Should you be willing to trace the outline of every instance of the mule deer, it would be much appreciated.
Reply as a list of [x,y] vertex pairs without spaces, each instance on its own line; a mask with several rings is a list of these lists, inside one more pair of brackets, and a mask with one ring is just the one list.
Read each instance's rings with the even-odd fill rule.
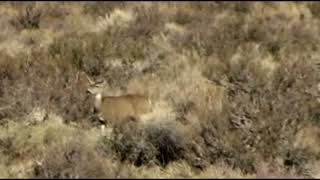
[[106,123],[125,120],[129,119],[134,120],[139,120],[142,115],[148,113],[152,111],[152,107],[151,100],[147,96],[136,94],[130,94],[114,95],[106,94],[103,92],[105,81],[97,82],[92,81],[87,75],[87,78],[90,83],[89,87],[87,89],[87,93],[94,95],[94,114],[96,114],[101,122]]

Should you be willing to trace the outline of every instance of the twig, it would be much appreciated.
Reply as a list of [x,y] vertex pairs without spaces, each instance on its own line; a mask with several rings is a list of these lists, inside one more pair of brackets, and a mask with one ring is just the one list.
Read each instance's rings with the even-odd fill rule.
[[5,107],[0,107],[0,111],[7,109],[12,107],[12,103],[11,105],[3,106]]

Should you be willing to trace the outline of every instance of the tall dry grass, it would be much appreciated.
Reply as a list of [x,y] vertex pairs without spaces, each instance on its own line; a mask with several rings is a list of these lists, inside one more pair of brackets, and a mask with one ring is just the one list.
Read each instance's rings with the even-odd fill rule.
[[[318,132],[320,116],[319,89],[320,78],[318,33],[319,23],[318,3],[314,2],[1,2],[0,7],[0,23],[4,29],[0,32],[0,121],[1,126],[0,147],[0,177],[84,178],[109,178],[200,177],[304,177],[317,176],[316,167],[319,149]],[[103,135],[97,127],[92,112],[92,98],[85,93],[86,85],[76,77],[78,72],[84,72],[95,80],[104,79],[111,91],[148,94],[154,102],[154,112],[145,116],[142,124],[124,120],[108,130],[109,136]]]

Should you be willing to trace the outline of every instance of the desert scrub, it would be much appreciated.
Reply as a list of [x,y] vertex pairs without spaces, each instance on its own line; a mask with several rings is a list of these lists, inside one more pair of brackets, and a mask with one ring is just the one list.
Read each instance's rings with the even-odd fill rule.
[[[268,174],[271,170],[258,164],[262,161],[271,162],[280,159],[278,176],[290,173],[289,169],[295,169],[297,176],[305,173],[304,165],[317,160],[319,150],[318,135],[320,106],[318,100],[319,95],[318,85],[320,81],[319,60],[319,20],[316,3],[284,2],[247,2],[243,3],[209,2],[167,2],[151,3],[105,2],[61,3],[8,2],[0,4],[1,21],[3,25],[0,64],[0,121],[1,127],[0,150],[1,156],[0,175],[19,178],[24,175],[19,170],[10,171],[16,167],[27,170],[31,162],[32,172],[23,177],[150,177],[150,172],[157,177],[176,177],[239,176]],[[86,86],[76,79],[78,71],[86,72],[93,80],[104,79],[110,87],[128,92],[139,91],[148,93],[163,104],[152,115],[151,124],[141,126],[129,121],[119,122],[110,140],[102,136],[98,143],[98,131],[90,121],[91,111],[90,98],[85,94]],[[49,127],[46,121],[29,125],[30,118],[38,108],[51,116],[55,114],[57,121],[64,124]],[[174,115],[170,125],[158,123],[168,119],[162,117],[167,111]],[[200,170],[200,174],[193,174],[188,166]],[[70,130],[68,123],[75,124],[77,128]],[[90,128],[93,134],[86,134]],[[80,132],[85,132],[85,139]],[[34,116],[30,121],[36,121]]]
[[[68,177],[107,177],[112,176],[112,170],[111,161],[107,158],[101,159],[101,151],[95,149],[97,141],[99,137],[99,133],[92,131],[86,131],[85,134],[80,133],[80,129],[59,123],[57,119],[52,118],[45,122],[32,126],[27,126],[21,123],[17,123],[13,122],[8,124],[8,128],[3,127],[2,133],[0,135],[0,150],[2,163],[9,168],[5,171],[9,174],[13,173],[12,167],[14,167],[19,161],[25,168],[29,168],[29,162],[31,162],[32,171],[28,171],[24,176],[31,177],[55,178]],[[110,165],[110,173],[104,170]]]
[[57,122],[54,121],[56,120],[52,120],[47,123],[42,124],[35,126],[27,126],[22,123],[13,122],[9,122],[7,126],[9,128],[2,127],[3,129],[1,136],[1,145],[3,152],[8,157],[13,159],[10,160],[16,159],[32,157],[37,155],[41,151],[43,147],[51,143],[51,142],[64,141],[65,139],[58,138],[59,132],[63,132],[65,136],[70,136],[74,132],[74,128],[61,125]]
[[83,10],[84,14],[89,14],[93,16],[105,16],[106,14],[110,14],[114,9],[118,9],[125,8],[125,6],[129,3],[127,2],[85,2],[87,3],[83,3]]
[[120,87],[125,85],[129,80],[135,77],[141,76],[143,72],[132,65],[139,62],[143,63],[147,62],[148,58],[153,55],[153,51],[149,50],[154,48],[150,40],[142,39],[140,41],[136,41],[131,37],[127,35],[130,29],[117,27],[112,27],[102,32],[96,33],[89,33],[81,35],[68,35],[54,40],[53,44],[49,48],[49,53],[53,60],[62,63],[70,64],[75,69],[82,70],[90,76],[94,78],[103,78],[112,86]]
[[26,5],[24,12],[21,12],[16,18],[11,21],[11,24],[15,26],[16,28],[21,30],[22,29],[37,28],[35,29],[39,28],[39,26],[41,18],[42,13],[41,10],[34,8],[36,7],[31,5],[31,4],[27,6]]
[[105,166],[109,165],[103,159],[99,158],[99,154],[94,150],[89,148],[82,143],[79,142],[79,140],[74,140],[67,143],[51,145],[44,153],[43,162],[41,165],[35,165],[33,177],[39,178],[85,178],[83,177],[92,178],[104,178],[110,176],[112,177],[110,172],[107,174],[106,168],[112,171],[112,170]]
[[149,165],[153,164],[157,164],[161,166],[165,166],[172,162],[186,158],[185,157],[185,150],[189,148],[187,143],[185,139],[174,129],[169,128],[174,125],[160,125],[160,127],[156,127],[156,125],[145,126],[143,127],[139,127],[133,122],[129,122],[127,123],[120,123],[114,127],[114,134],[111,139],[103,138],[100,139],[100,147],[105,150],[103,151],[107,154],[113,153],[120,161],[132,163],[136,166]]

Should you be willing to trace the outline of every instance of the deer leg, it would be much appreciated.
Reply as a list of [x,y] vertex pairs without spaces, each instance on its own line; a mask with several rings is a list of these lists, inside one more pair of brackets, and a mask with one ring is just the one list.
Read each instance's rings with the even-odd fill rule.
[[98,114],[98,119],[100,123],[105,124],[106,122],[104,118],[99,115]]
[[138,119],[134,116],[129,116],[128,119],[130,121],[136,122],[137,120]]
[[101,134],[104,135],[105,135],[105,125],[102,125],[100,126],[101,130]]

